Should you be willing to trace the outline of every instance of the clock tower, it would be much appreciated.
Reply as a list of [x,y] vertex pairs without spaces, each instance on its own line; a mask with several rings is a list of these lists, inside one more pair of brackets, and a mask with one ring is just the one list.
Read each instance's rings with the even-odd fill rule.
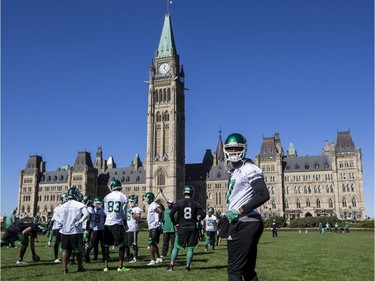
[[184,73],[183,68],[180,64],[176,48],[172,27],[170,14],[166,13],[162,32],[158,48],[150,67],[150,72],[148,94],[147,137],[147,150],[145,167],[146,171],[146,192],[152,192],[156,195],[160,195],[164,199],[178,199],[182,198],[182,192],[185,180],[185,107],[184,84]]

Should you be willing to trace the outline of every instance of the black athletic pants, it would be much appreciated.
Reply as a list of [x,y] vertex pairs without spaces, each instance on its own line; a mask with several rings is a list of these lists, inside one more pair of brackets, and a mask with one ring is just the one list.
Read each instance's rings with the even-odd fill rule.
[[227,243],[228,255],[228,281],[241,281],[243,276],[245,281],[254,281],[258,280],[255,270],[257,253],[257,244],[263,232],[263,221],[238,222],[231,223],[229,229],[229,234]]
[[163,243],[162,256],[167,256],[169,247],[169,243],[171,243],[171,251],[172,253],[175,237],[175,232],[170,232],[166,233],[163,233]]

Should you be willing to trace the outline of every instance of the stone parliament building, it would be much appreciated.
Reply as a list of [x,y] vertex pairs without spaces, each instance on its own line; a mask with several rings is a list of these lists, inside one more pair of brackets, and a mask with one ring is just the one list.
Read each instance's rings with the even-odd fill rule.
[[[92,199],[98,196],[104,196],[110,192],[108,186],[112,178],[118,179],[122,184],[122,192],[128,195],[134,194],[139,196],[139,206],[145,210],[141,197],[147,192],[153,192],[162,204],[166,205],[166,199],[182,199],[182,191],[185,184],[192,184],[195,188],[195,198],[205,208],[212,206],[217,211],[226,212],[226,194],[229,175],[225,168],[222,137],[220,132],[217,146],[214,152],[207,148],[200,163],[189,164],[185,162],[185,121],[184,70],[177,53],[170,15],[166,13],[158,48],[149,70],[147,120],[147,143],[144,165],[137,154],[129,167],[117,167],[114,157],[110,156],[107,160],[103,159],[102,147],[98,148],[94,160],[89,152],[78,152],[74,163],[70,166],[64,166],[52,171],[46,171],[46,162],[38,155],[30,155],[26,166],[20,173],[17,213],[19,217],[33,217],[39,212],[44,220],[51,216],[54,209],[60,202],[60,195],[73,186],[79,188],[82,194],[87,195]],[[276,133],[271,137],[263,137],[260,151],[253,160],[263,171],[271,199],[258,209],[264,218],[283,216],[288,220],[309,216],[336,216],[340,219],[366,219],[364,200],[361,149],[355,147],[350,131],[337,131],[337,143],[325,141],[321,155],[311,156],[299,156],[292,143],[285,153],[281,143],[280,134]]]

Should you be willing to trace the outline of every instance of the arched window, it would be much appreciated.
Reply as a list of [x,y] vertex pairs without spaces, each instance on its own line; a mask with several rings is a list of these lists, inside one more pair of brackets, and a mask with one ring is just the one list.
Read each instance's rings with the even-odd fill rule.
[[158,186],[162,186],[165,185],[165,175],[163,171],[161,170],[160,170],[157,175],[157,184]]
[[156,117],[156,122],[161,122],[161,116],[159,112],[157,112]]
[[311,203],[309,199],[307,199],[306,202],[306,207],[311,207]]
[[329,208],[333,208],[334,207],[333,200],[331,199],[329,199],[328,204]]
[[316,202],[317,208],[321,208],[321,203],[319,199],[318,198]]
[[301,202],[298,198],[296,204],[297,208],[301,208]]
[[272,208],[275,209],[276,209],[276,202],[274,199],[272,202]]
[[347,199],[345,198],[343,198],[342,203],[342,207],[345,208],[347,207]]
[[164,113],[164,121],[169,121],[169,115],[167,111]]
[[289,208],[289,201],[287,199],[285,202],[285,208]]
[[163,102],[166,102],[166,91],[167,90],[163,89]]
[[356,201],[357,202],[356,198],[353,198],[352,201],[352,207],[357,207]]

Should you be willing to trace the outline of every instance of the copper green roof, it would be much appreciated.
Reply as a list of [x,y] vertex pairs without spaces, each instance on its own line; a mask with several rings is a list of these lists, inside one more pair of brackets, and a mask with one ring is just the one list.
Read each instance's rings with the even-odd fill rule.
[[290,143],[288,151],[288,155],[296,155],[296,151],[294,147],[293,143]]
[[177,54],[176,49],[174,37],[172,28],[171,19],[170,15],[166,13],[164,23],[160,40],[157,52],[157,58],[160,58],[171,57]]

